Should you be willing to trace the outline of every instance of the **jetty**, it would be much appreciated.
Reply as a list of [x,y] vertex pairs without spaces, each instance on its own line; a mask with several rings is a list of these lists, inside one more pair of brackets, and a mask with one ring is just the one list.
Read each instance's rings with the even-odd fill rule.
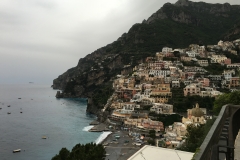
[[96,120],[95,120],[90,123],[88,124],[91,125],[98,125],[100,122]]
[[109,131],[109,129],[108,129],[106,124],[102,123],[98,123],[100,124],[96,125],[89,130],[89,132],[98,132]]

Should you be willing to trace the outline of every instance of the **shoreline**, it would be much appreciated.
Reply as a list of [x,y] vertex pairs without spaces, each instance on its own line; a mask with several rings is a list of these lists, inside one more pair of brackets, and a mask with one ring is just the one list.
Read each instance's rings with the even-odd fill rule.
[[111,133],[106,136],[99,144],[103,144],[102,145],[110,139],[110,135],[111,136],[115,133],[111,131]]

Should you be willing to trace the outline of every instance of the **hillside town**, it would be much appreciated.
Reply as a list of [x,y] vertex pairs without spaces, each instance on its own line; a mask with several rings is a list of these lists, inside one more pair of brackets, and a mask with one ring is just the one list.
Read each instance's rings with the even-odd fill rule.
[[[110,111],[107,121],[112,128],[128,131],[130,135],[138,135],[135,141],[135,145],[151,144],[160,147],[175,149],[181,146],[185,141],[185,137],[187,133],[187,127],[191,124],[196,126],[202,124],[213,118],[211,111],[204,106],[200,106],[197,100],[193,105],[185,110],[179,110],[175,97],[177,91],[182,99],[192,96],[207,97],[215,99],[220,95],[224,93],[239,90],[240,84],[240,74],[239,76],[240,63],[236,63],[236,59],[231,59],[239,53],[240,39],[230,42],[219,41],[216,45],[201,46],[196,44],[191,44],[187,49],[176,49],[165,47],[153,57],[147,57],[144,63],[135,66],[133,70],[129,71],[127,65],[125,66],[126,70],[123,70],[121,75],[117,75],[116,79],[113,82],[114,93],[108,100],[102,111]],[[177,116],[179,120],[172,123],[162,122],[159,117],[168,118]],[[148,136],[149,132],[154,132],[154,139]]]

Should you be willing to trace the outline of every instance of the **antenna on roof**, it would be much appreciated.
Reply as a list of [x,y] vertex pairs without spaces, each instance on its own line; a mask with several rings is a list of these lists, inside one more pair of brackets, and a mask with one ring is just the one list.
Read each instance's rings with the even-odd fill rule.
[[146,160],[142,152],[140,152],[141,156],[145,159],[143,160]]
[[180,160],[181,160],[181,159],[176,150],[174,149],[175,152]]

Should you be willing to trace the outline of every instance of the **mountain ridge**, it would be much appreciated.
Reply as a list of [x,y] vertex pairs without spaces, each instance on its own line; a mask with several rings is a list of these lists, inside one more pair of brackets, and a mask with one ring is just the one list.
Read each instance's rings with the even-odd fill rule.
[[[238,15],[240,15],[240,5],[231,5],[227,3],[221,4],[210,4],[203,2],[193,2],[186,0],[178,0],[175,4],[167,3],[162,6],[158,11],[154,13],[146,20],[141,23],[137,23],[132,26],[127,33],[123,33],[117,40],[112,43],[98,49],[83,58],[79,59],[77,66],[70,69],[61,75],[53,81],[53,88],[62,90],[64,92],[58,94],[58,97],[88,97],[89,101],[87,111],[97,114],[104,105],[111,94],[109,94],[104,90],[109,90],[111,85],[111,80],[118,74],[122,72],[126,74],[131,73],[131,68],[144,61],[146,57],[151,56],[162,49],[162,47],[167,46],[174,48],[185,48],[190,44],[199,44],[203,45],[212,44],[216,44],[220,39],[225,40],[232,40],[240,35],[239,25],[240,19]],[[105,97],[103,101],[99,102],[96,99],[97,96],[101,96]]]

